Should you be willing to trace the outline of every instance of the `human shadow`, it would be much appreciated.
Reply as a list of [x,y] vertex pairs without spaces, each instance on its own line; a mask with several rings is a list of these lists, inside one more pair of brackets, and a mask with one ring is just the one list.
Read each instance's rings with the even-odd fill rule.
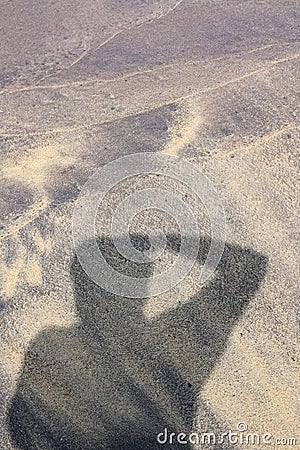
[[[145,278],[145,299],[129,299],[108,293],[94,283],[86,274],[75,255],[71,268],[76,304],[81,323],[70,328],[50,328],[42,332],[35,338],[26,354],[21,375],[9,410],[8,421],[13,443],[22,450],[36,449],[83,450],[151,450],[161,448],[183,448],[176,440],[162,445],[157,440],[157,435],[167,429],[169,433],[191,433],[195,413],[196,397],[214,367],[225,350],[230,332],[265,276],[267,258],[251,250],[227,244],[214,277],[201,288],[197,294],[187,302],[148,321],[143,312],[149,278],[153,272],[153,265],[130,262],[120,256],[110,239],[102,237],[99,241],[99,247],[110,265],[120,272],[132,276]],[[198,258],[199,264],[203,264],[209,251],[210,239],[202,238]],[[176,254],[180,247],[180,238],[170,234],[167,238],[167,247]],[[132,236],[133,245],[141,251],[147,248],[148,242],[145,236]],[[189,443],[184,448],[193,448]]]

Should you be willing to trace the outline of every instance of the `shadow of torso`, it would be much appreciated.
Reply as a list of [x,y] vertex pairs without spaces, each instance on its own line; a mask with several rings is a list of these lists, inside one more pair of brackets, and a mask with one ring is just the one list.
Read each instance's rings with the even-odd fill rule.
[[[9,424],[13,441],[20,449],[125,450],[151,450],[162,447],[157,441],[157,435],[167,428],[169,433],[191,432],[197,396],[210,373],[225,349],[230,332],[264,277],[266,265],[266,258],[252,251],[238,247],[226,245],[216,276],[189,302],[150,321],[146,319],[142,312],[143,301],[118,297],[104,291],[93,283],[84,272],[75,257],[71,271],[74,282],[76,302],[81,321],[79,326],[66,329],[53,328],[43,331],[31,344],[25,358],[23,369],[9,412]],[[111,241],[104,239],[100,243],[110,258],[115,253]],[[203,263],[210,242],[204,238],[199,254],[199,263]],[[151,271],[143,265],[142,269],[135,266],[130,268],[132,274],[145,269],[145,295],[147,287],[147,277]],[[163,448],[183,448],[175,443],[166,443]]]

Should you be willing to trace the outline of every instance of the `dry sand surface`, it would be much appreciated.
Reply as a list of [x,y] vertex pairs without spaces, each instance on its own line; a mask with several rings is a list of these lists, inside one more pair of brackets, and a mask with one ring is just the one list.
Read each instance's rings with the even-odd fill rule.
[[[249,433],[270,434],[272,447],[296,448],[300,446],[299,425],[299,195],[299,2],[295,0],[97,0],[37,1],[3,0],[1,6],[0,76],[1,148],[1,287],[0,308],[1,320],[0,449],[140,450],[162,448],[182,448],[182,444],[160,445],[155,436],[166,428],[175,433],[220,433],[246,426]],[[75,255],[72,239],[72,212],[82,186],[98,168],[119,157],[140,152],[155,152],[181,158],[191,163],[210,178],[222,201],[226,216],[226,246],[216,275],[205,286],[199,286],[199,263],[182,282],[165,294],[147,298],[145,285],[145,299],[131,300],[105,292],[86,276]],[[111,264],[131,275],[144,269],[118,259],[112,248],[108,225],[118,202],[137,188],[160,186],[182,195],[182,186],[146,176],[126,183],[109,194],[97,216],[99,243]],[[163,264],[172,262],[178,243],[176,226],[167,216],[142,217],[134,230],[137,248],[145,249],[145,224],[160,223],[171,240]],[[209,220],[203,208],[189,192],[187,201],[202,227],[203,239],[198,262],[203,264],[209,243]],[[183,448],[200,449],[271,448],[262,442],[248,445],[225,441],[221,443],[188,443]]]

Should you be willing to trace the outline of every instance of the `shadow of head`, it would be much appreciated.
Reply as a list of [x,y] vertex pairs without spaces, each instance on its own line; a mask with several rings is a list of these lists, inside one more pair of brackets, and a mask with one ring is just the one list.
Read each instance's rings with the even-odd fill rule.
[[[47,329],[33,341],[25,358],[23,369],[9,413],[9,424],[13,441],[22,449],[89,449],[126,450],[162,448],[155,437],[166,428],[171,432],[190,432],[195,411],[196,398],[202,386],[226,348],[230,332],[251,298],[257,290],[266,270],[266,257],[250,250],[227,244],[215,275],[188,302],[149,321],[142,312],[147,296],[147,288],[155,266],[151,263],[141,264],[126,260],[118,252],[111,239],[103,238],[98,241],[99,248],[110,266],[123,274],[143,279],[145,284],[145,299],[131,299],[108,293],[94,283],[83,270],[76,255],[71,267],[76,305],[80,319],[80,325],[69,329]],[[200,243],[197,262],[204,265],[211,241],[204,237]],[[167,238],[167,251],[176,255],[180,248],[180,237],[170,234]],[[144,236],[134,235],[132,241],[134,246],[141,251],[149,248],[149,242]],[[173,442],[169,448],[177,448]]]

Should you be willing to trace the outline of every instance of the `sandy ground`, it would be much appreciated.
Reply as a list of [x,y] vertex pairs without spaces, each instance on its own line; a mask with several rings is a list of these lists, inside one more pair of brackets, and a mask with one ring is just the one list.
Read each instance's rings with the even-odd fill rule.
[[[142,449],[169,448],[155,443],[155,436],[167,426],[171,431],[191,433],[214,432],[218,436],[243,422],[251,433],[272,435],[271,444],[293,448],[300,446],[299,425],[299,169],[299,5],[298,1],[220,0],[78,1],[49,2],[6,0],[1,4],[0,90],[2,179],[1,212],[1,324],[0,449]],[[199,289],[197,267],[185,280],[167,294],[134,302],[107,294],[86,278],[75,256],[72,240],[72,212],[80,189],[97,168],[121,156],[141,152],[161,152],[188,160],[211,179],[224,205],[227,227],[226,247],[216,278]],[[102,245],[109,252],[107,224],[118,201],[135,187],[155,185],[151,177],[127,184],[112,194],[100,214],[98,227]],[[209,227],[206,215],[190,196],[190,204],[202,225],[205,252]],[[185,448],[242,449],[245,445],[224,442],[208,445],[188,444]],[[142,245],[142,228],[137,225],[137,245]],[[174,227],[161,219],[167,233],[174,233]],[[163,187],[179,191],[180,187],[161,181]],[[271,448],[261,442],[248,448]]]

